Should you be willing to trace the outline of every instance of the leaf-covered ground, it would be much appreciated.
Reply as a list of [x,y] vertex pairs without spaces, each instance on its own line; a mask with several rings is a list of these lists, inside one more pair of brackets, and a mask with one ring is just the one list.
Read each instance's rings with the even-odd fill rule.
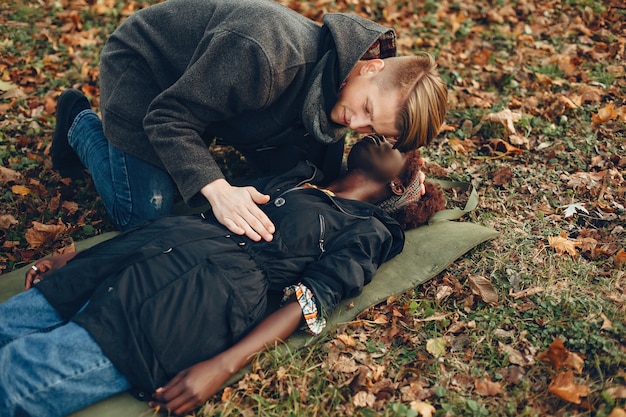
[[[275,349],[258,357],[250,374],[208,402],[199,415],[472,416],[504,415],[517,416],[626,416],[626,229],[626,8],[621,0],[511,1],[353,0],[281,1],[306,16],[319,20],[324,12],[351,11],[397,28],[401,55],[426,50],[436,57],[450,92],[450,107],[445,128],[432,146],[423,150],[431,176],[471,182],[481,194],[479,207],[465,219],[496,228],[502,236],[473,250],[432,281],[361,314],[358,319],[332,330],[312,347],[294,353]],[[71,183],[50,169],[49,150],[53,130],[56,98],[67,87],[81,88],[98,107],[98,53],[107,37],[123,18],[147,4],[114,0],[71,0],[27,2],[0,2],[0,243],[0,272],[8,272],[56,251],[71,250],[72,242],[113,229],[88,177]],[[221,161],[227,172],[241,170],[241,161],[234,152],[224,148]],[[449,191],[449,206],[462,205],[466,196]]]

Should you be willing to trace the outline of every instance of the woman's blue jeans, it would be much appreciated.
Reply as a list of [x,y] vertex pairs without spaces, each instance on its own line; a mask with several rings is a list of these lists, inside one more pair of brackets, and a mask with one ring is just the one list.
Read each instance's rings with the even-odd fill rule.
[[39,290],[32,289],[17,295],[0,305],[0,416],[33,416],[62,417],[130,388],[129,382],[112,364],[86,330],[72,322],[64,322],[53,307],[48,302]]
[[171,213],[175,192],[175,185],[169,174],[155,166],[132,156],[112,146],[107,140],[104,134],[101,120],[93,110],[83,110],[75,119],[68,132],[68,142],[90,173],[107,212],[113,221],[122,231],[148,220],[158,218]]

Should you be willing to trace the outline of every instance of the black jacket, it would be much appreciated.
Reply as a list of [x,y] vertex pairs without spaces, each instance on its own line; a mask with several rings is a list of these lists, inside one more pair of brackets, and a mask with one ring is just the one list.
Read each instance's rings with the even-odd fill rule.
[[[232,235],[211,216],[166,217],[128,231],[81,253],[37,286],[64,318],[72,320],[87,329],[113,363],[137,388],[153,390],[165,383],[183,369],[217,354],[238,341],[261,320],[267,308],[267,292],[301,282],[313,292],[320,311],[328,315],[341,300],[358,295],[366,284],[370,282],[379,266],[402,250],[405,236],[399,225],[378,208],[369,204],[329,196],[320,190],[297,187],[302,182],[315,179],[316,167],[302,163],[284,176],[265,183],[263,190],[273,197],[263,208],[277,227],[272,242],[253,242],[245,237]],[[82,312],[77,312],[88,301],[88,305]]]

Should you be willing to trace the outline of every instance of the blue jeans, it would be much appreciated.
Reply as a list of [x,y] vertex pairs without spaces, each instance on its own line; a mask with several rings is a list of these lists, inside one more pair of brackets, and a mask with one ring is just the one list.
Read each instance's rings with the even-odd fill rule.
[[130,385],[126,378],[115,368],[86,330],[72,322],[64,322],[38,289],[32,289],[17,295],[0,305],[0,415],[5,416],[29,415],[34,416],[62,417],[104,399],[129,389]]
[[161,217],[171,213],[175,192],[175,185],[169,174],[155,166],[121,151],[110,144],[104,135],[101,119],[91,110],[83,110],[75,119],[68,132],[68,141],[83,164],[89,171],[106,210],[113,221],[122,231],[143,222]]

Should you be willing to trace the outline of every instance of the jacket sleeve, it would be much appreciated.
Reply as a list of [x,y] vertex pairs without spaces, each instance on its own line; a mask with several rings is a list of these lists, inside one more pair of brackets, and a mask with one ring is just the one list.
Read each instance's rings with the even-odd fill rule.
[[318,315],[327,316],[333,312],[339,302],[347,298],[351,298],[360,294],[364,286],[371,281],[380,265],[392,256],[393,238],[388,229],[377,219],[369,219],[367,228],[352,229],[344,231],[341,236],[329,245],[325,256],[310,265],[304,273],[301,283],[313,292],[318,311]]
[[[144,129],[165,167],[176,183],[185,201],[190,202],[203,186],[224,176],[209,151],[201,136],[211,123],[226,120],[236,115],[266,107],[276,92],[270,62],[263,49],[252,39],[226,31],[206,35],[196,48],[196,54],[183,75],[170,87],[165,90],[153,100],[144,119]],[[222,57],[230,51],[238,51],[229,55],[229,60]]]

